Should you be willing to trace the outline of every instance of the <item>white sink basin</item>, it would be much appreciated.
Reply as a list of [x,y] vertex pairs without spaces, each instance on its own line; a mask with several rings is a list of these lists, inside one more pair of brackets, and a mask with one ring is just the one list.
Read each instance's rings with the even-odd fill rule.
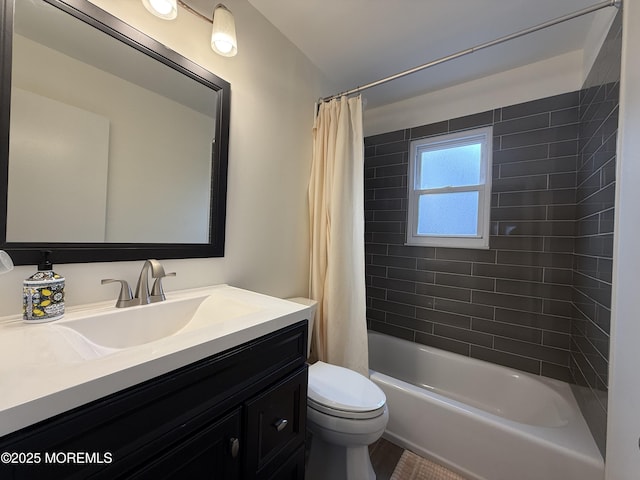
[[292,302],[225,285],[213,286],[167,293],[168,300],[154,304],[116,309],[112,302],[70,307],[62,319],[49,323],[25,324],[19,314],[0,319],[0,437],[29,425],[219,353],[309,318],[308,308]]
[[153,304],[116,309],[110,311],[83,315],[52,325],[56,330],[71,329],[93,344],[110,349],[125,349],[141,345],[243,316],[261,310],[258,306],[232,298],[223,291],[215,291],[210,294],[196,297],[172,299]]

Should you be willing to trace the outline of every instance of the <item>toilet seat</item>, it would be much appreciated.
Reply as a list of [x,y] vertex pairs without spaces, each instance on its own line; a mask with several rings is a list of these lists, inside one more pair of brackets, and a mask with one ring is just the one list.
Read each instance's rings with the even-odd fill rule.
[[309,367],[308,396],[308,407],[331,416],[350,419],[368,419],[378,417],[385,412],[386,397],[383,391],[369,379],[358,373],[346,368],[319,361]]

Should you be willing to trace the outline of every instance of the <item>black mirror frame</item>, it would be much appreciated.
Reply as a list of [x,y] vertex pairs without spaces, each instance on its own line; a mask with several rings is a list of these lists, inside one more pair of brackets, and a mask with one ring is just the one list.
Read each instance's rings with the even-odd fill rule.
[[37,264],[41,257],[41,250],[52,250],[51,260],[55,263],[78,263],[140,260],[149,258],[170,259],[217,257],[224,256],[230,103],[230,84],[224,80],[161,44],[86,0],[41,0],[62,10],[176,70],[217,91],[219,95],[216,140],[212,162],[212,172],[209,243],[190,244],[156,243],[37,243],[7,242],[6,234],[9,150],[13,16],[15,0],[0,0],[0,98],[0,186],[5,186],[4,191],[0,191],[0,249],[7,251],[16,265]]

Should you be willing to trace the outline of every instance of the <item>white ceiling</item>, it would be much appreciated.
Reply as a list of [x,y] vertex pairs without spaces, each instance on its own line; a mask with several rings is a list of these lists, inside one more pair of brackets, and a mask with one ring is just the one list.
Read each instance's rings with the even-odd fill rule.
[[[585,8],[595,4],[598,0],[247,0],[326,74],[337,90],[325,94],[330,95],[367,83]],[[461,58],[366,91],[369,108],[425,93],[583,48],[588,31],[596,15],[608,15],[603,10]],[[217,0],[188,0],[196,9],[210,13]]]

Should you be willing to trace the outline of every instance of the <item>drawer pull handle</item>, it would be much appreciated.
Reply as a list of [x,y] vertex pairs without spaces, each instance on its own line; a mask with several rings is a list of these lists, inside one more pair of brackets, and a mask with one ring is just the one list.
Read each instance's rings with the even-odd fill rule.
[[288,420],[281,418],[282,419],[277,420],[273,425],[275,429],[279,432],[283,430],[287,426],[288,422]]
[[238,438],[236,438],[232,437],[231,439],[230,437],[229,444],[231,453],[231,457],[235,459],[238,455],[240,446]]

